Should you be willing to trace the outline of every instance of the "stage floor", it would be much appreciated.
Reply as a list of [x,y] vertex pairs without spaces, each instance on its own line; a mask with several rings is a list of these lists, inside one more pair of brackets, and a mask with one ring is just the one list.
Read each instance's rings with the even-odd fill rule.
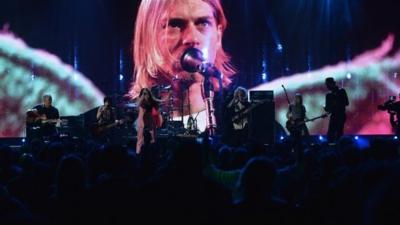
[[[345,135],[344,137],[350,138],[352,139],[363,148],[368,147],[371,140],[376,139],[388,139],[395,140],[399,141],[400,137],[393,135]],[[27,141],[25,137],[15,137],[13,138],[0,138],[0,145],[5,145],[10,146],[13,148],[19,148],[25,145],[27,145]],[[326,135],[311,135],[310,140],[311,144],[322,144],[327,142]],[[186,138],[195,139],[199,137],[195,135],[189,135],[179,134],[174,136],[166,135],[158,135],[158,140],[162,141],[172,137]],[[136,142],[136,136],[127,136],[120,139],[123,141],[119,142],[124,145],[133,144]],[[275,138],[275,143],[281,143],[286,141],[288,137],[286,136],[280,136]],[[79,140],[79,138],[75,138],[75,140]]]

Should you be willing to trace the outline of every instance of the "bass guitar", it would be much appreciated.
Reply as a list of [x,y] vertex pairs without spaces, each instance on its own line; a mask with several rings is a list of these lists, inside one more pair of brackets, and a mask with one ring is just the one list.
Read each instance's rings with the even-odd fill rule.
[[254,109],[260,105],[268,101],[270,101],[270,99],[266,99],[264,100],[252,105],[249,107],[245,109],[235,113],[232,117],[232,120],[230,120],[234,123],[238,123],[249,113]]
[[319,116],[313,118],[301,121],[298,121],[290,119],[286,122],[286,127],[289,132],[292,133],[296,131],[300,128],[300,126],[308,122],[311,122],[316,120],[318,119],[325,118],[331,113],[325,113]]

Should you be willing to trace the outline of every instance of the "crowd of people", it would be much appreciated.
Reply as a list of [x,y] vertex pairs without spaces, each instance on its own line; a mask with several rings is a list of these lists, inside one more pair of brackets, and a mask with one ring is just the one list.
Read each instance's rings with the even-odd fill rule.
[[144,144],[141,154],[137,154],[134,143],[126,145],[98,144],[90,140],[80,140],[56,139],[46,143],[38,139],[18,150],[5,145],[0,148],[0,224],[179,224],[391,224],[399,220],[396,210],[400,199],[399,166],[398,144],[395,140],[383,139],[372,140],[367,148],[360,149],[352,138],[343,137],[336,146],[321,144],[303,146],[303,154],[295,154],[290,141],[268,146],[252,143],[234,147],[213,141],[175,137],[161,140],[154,144],[149,141]]

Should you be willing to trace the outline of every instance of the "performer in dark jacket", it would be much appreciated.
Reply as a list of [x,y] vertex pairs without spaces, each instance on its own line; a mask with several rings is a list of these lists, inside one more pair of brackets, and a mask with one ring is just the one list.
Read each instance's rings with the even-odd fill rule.
[[343,134],[344,125],[346,120],[346,108],[349,104],[349,102],[346,91],[342,88],[338,87],[333,77],[328,77],[325,81],[326,86],[330,92],[326,94],[326,101],[324,110],[331,114],[330,117],[328,132],[327,135],[329,142],[333,142],[338,140]]

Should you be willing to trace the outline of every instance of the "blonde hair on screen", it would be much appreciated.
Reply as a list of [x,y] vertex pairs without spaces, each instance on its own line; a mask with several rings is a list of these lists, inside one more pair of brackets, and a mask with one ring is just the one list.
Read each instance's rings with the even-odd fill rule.
[[[167,81],[171,79],[169,77],[170,71],[162,65],[172,65],[175,61],[168,51],[162,47],[158,40],[158,36],[161,30],[161,20],[167,16],[165,14],[169,9],[183,0],[142,0],[138,10],[135,26],[134,36],[132,44],[134,60],[134,81],[130,89],[129,94],[132,98],[136,98],[142,88],[149,88],[153,86],[159,81]],[[223,75],[223,84],[226,85],[230,83],[230,77],[237,72],[230,62],[230,57],[223,49],[221,45],[216,54],[216,58],[214,64],[220,70]],[[227,22],[220,0],[202,0],[210,5],[213,9],[216,23],[221,29],[222,34],[227,26]]]

